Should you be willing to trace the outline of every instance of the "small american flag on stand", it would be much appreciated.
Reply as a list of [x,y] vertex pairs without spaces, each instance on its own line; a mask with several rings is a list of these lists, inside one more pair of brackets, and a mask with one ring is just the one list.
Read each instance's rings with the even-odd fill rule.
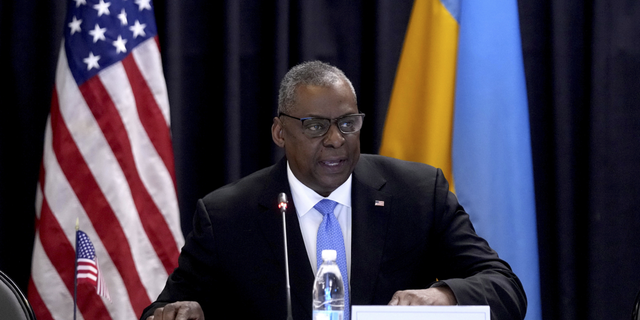
[[87,234],[80,230],[76,230],[76,247],[77,267],[76,274],[77,284],[88,283],[96,287],[97,293],[101,296],[111,301],[108,289],[101,273],[94,247]]

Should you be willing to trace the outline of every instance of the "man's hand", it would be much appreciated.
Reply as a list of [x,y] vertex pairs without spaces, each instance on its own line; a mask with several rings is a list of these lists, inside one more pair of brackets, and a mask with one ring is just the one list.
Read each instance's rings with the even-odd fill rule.
[[201,307],[198,302],[192,301],[181,301],[165,305],[163,308],[159,308],[155,310],[153,315],[148,317],[146,320],[204,320],[204,316],[203,311]]
[[451,289],[447,286],[442,286],[440,287],[436,287],[420,290],[414,290],[396,291],[388,305],[456,305],[457,301]]

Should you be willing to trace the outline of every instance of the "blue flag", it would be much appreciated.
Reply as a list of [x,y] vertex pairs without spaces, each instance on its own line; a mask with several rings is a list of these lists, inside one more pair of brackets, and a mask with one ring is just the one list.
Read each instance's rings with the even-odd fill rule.
[[496,0],[492,1],[464,1],[460,7],[460,24],[456,81],[452,154],[453,175],[458,199],[469,214],[478,234],[488,240],[489,244],[509,263],[522,282],[528,299],[527,320],[541,319],[537,233],[533,174],[527,96],[520,36],[517,1],[513,0]]

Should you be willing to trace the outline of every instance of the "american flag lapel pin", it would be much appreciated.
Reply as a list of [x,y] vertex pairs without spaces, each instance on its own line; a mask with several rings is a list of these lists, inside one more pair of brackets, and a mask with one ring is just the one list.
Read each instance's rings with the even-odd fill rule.
[[378,206],[383,207],[384,205],[384,201],[380,200],[375,200],[375,206]]

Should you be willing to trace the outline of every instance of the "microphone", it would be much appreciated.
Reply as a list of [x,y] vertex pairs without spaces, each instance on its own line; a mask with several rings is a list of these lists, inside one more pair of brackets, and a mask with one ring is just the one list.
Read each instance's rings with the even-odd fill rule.
[[282,192],[278,196],[278,207],[282,214],[283,225],[284,243],[285,260],[286,280],[287,305],[287,320],[293,320],[292,315],[291,295],[290,290],[290,284],[288,256],[287,236],[286,227],[286,218],[285,216],[288,202],[287,199],[286,194]]

